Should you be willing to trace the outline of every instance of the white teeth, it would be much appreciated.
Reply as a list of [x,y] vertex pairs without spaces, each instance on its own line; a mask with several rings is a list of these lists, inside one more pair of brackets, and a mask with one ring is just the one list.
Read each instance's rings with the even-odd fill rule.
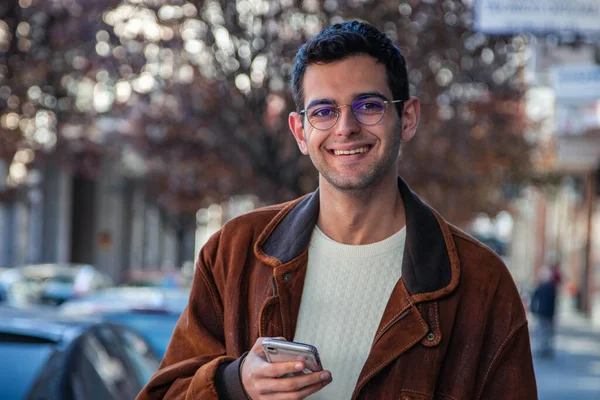
[[337,155],[351,155],[355,154],[364,153],[368,151],[369,150],[369,146],[364,146],[362,147],[357,149],[351,150],[333,150],[334,154]]

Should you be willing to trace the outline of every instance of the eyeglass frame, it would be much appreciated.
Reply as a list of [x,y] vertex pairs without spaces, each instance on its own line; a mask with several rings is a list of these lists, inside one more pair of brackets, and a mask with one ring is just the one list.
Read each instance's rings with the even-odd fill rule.
[[[305,116],[309,123],[313,128],[317,130],[324,131],[331,129],[337,124],[340,118],[341,112],[341,107],[350,107],[351,113],[354,118],[362,125],[367,126],[372,126],[376,125],[382,121],[385,116],[387,109],[387,104],[393,104],[405,102],[407,100],[384,100],[384,98],[378,94],[374,94],[368,95],[359,96],[354,99],[351,104],[347,104],[337,105],[334,100],[329,103],[337,108],[337,116],[335,121],[330,127],[326,128],[318,128],[314,126],[307,114],[308,107],[298,112],[299,115]],[[376,122],[372,124],[366,124],[360,121],[356,116],[352,107],[353,103],[357,100],[364,97],[379,97],[386,106],[382,114],[381,119]]]

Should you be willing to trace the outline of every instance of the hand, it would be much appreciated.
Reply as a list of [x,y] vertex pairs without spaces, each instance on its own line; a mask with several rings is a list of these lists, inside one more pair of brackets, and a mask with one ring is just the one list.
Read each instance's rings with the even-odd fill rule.
[[241,371],[242,384],[248,396],[253,400],[290,400],[303,399],[320,390],[332,381],[330,371],[321,371],[289,377],[282,377],[287,374],[296,373],[305,369],[305,363],[300,361],[269,363],[266,359],[262,345],[262,338],[258,338],[254,345],[244,360]]

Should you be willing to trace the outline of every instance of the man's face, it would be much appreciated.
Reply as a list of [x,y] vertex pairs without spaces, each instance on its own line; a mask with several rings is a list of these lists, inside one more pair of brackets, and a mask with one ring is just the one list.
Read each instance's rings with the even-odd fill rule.
[[[320,174],[321,185],[328,184],[339,190],[354,191],[372,188],[388,177],[395,182],[397,173],[396,165],[403,132],[395,104],[386,104],[384,118],[375,125],[367,126],[359,123],[352,113],[350,107],[341,107],[338,122],[332,128],[325,130],[317,130],[308,121],[306,116],[293,113],[290,117],[290,126],[302,152],[309,156]],[[367,94],[377,94],[385,100],[394,100],[387,82],[385,66],[368,55],[357,55],[325,65],[312,64],[308,66],[303,79],[305,107],[315,104],[332,102],[338,105],[347,105]]]

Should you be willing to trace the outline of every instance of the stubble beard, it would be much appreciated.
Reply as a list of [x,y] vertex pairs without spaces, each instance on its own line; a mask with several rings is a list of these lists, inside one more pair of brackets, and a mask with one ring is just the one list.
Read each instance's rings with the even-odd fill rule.
[[384,154],[382,158],[378,160],[371,166],[369,170],[359,176],[346,177],[341,174],[333,172],[322,162],[311,155],[312,160],[321,177],[325,179],[331,186],[338,190],[354,197],[361,197],[380,184],[384,177],[390,173],[390,170],[397,171],[397,167],[401,145],[401,133],[397,132],[394,138],[393,148]]

